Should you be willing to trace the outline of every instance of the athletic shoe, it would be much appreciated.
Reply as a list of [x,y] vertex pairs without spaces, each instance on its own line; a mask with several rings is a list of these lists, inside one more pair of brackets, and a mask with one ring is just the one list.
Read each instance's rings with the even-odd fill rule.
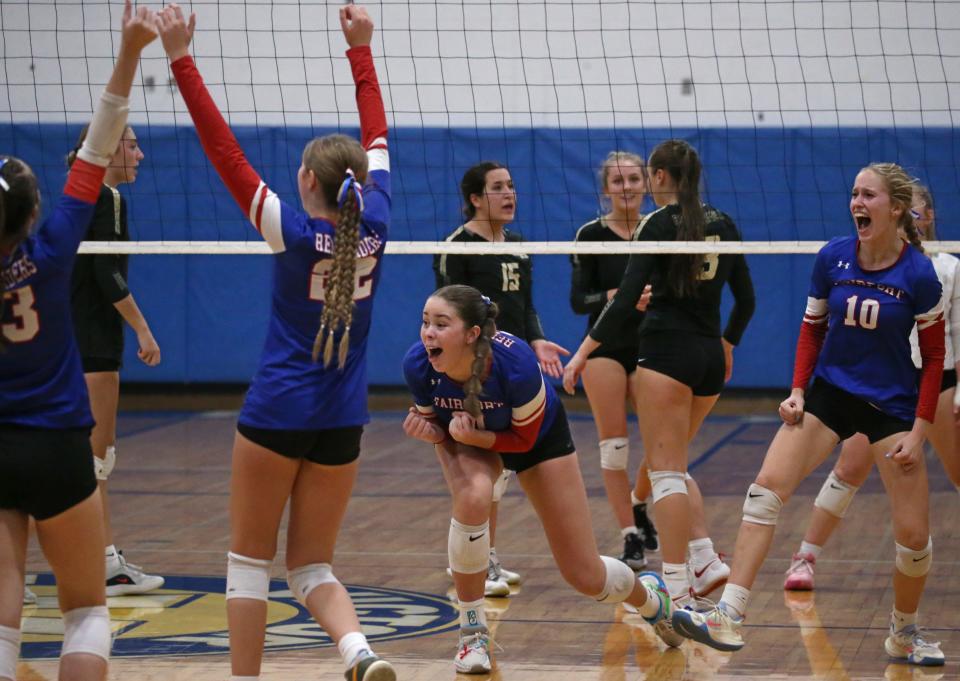
[[742,618],[734,618],[721,604],[712,609],[702,613],[692,609],[682,609],[674,611],[672,620],[675,632],[716,649],[726,651],[736,651],[741,649],[744,644],[740,631],[743,622]]
[[647,564],[644,553],[644,545],[642,539],[635,533],[630,533],[624,539],[624,548],[619,560],[627,565],[631,568],[636,571],[643,569]]
[[652,625],[655,632],[660,639],[670,647],[677,647],[683,643],[683,637],[674,632],[671,620],[673,609],[673,603],[664,582],[660,576],[651,572],[644,572],[639,577],[640,582],[646,587],[648,597],[655,597],[659,600],[660,606],[656,614],[652,617],[643,617],[647,622]]
[[940,643],[925,640],[922,632],[915,624],[909,625],[895,632],[891,623],[890,635],[885,639],[885,650],[890,657],[911,664],[925,666],[939,666],[944,665],[944,654],[940,649]]
[[785,590],[810,591],[814,590],[814,566],[817,559],[811,554],[798,554],[793,555],[792,563],[786,573],[783,587]]
[[374,655],[366,655],[355,665],[344,674],[347,681],[395,681],[397,677],[393,666],[388,662]]
[[455,657],[455,667],[457,673],[470,674],[478,674],[489,673],[492,668],[490,657],[490,638],[487,631],[483,630],[470,633],[460,632],[458,651]]
[[632,506],[636,528],[637,527],[645,549],[646,551],[655,552],[659,550],[658,534],[656,529],[647,514],[646,509],[647,505],[645,503]]
[[[499,578],[491,566],[488,566],[488,572],[485,580],[484,597],[505,597],[510,595],[510,588],[507,582]],[[451,568],[447,568],[446,571],[448,576],[452,579],[453,575]]]
[[717,554],[714,558],[699,570],[695,568],[693,564],[689,564],[689,577],[694,594],[698,597],[704,597],[726,583],[730,573],[730,567],[722,561],[721,555]]
[[118,553],[118,565],[112,570],[108,567],[106,583],[106,596],[116,596],[138,594],[149,592],[161,588],[165,581],[162,576],[148,575],[138,566],[127,562],[122,554]]
[[24,585],[23,601],[23,605],[32,605],[37,603],[38,599],[37,594],[30,589],[27,585]]
[[497,576],[499,581],[504,581],[509,585],[518,585],[522,582],[521,574],[505,569],[494,550],[490,552],[490,564],[491,568]]

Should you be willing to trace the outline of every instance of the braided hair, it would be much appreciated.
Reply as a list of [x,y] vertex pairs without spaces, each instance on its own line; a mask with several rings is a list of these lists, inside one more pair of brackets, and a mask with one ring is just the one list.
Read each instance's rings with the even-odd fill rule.
[[475,418],[481,417],[480,398],[483,383],[487,376],[489,359],[492,352],[491,340],[497,331],[495,322],[498,312],[497,305],[475,288],[467,285],[451,285],[440,288],[430,296],[441,298],[450,304],[464,323],[465,328],[479,327],[481,332],[474,345],[474,357],[471,367],[471,375],[464,385],[464,409]]
[[[651,171],[664,169],[676,184],[680,215],[676,236],[677,241],[703,241],[706,221],[699,193],[699,187],[702,165],[695,149],[684,140],[672,139],[658,144],[650,155],[649,166]],[[689,297],[695,295],[705,259],[704,254],[674,255],[669,256],[668,285],[678,297]]]
[[349,347],[356,274],[356,253],[359,242],[360,226],[363,208],[361,187],[367,178],[368,162],[364,148],[354,139],[345,135],[335,134],[313,139],[305,148],[302,161],[305,168],[316,175],[325,205],[339,207],[332,256],[333,263],[324,286],[324,305],[312,353],[313,360],[317,361],[322,351],[324,368],[332,365],[336,333],[342,328],[343,332],[339,342],[337,364],[341,370],[345,367]]
[[[0,256],[5,260],[26,237],[40,202],[37,180],[29,166],[21,160],[11,156],[0,156]],[[6,297],[5,292],[0,297],[0,319],[3,319]],[[0,352],[6,347],[6,340],[0,331]]]
[[900,166],[894,163],[872,163],[862,170],[872,171],[883,180],[892,204],[900,206],[902,210],[897,226],[904,234],[911,245],[922,253],[925,252],[911,212],[914,187],[916,186],[915,180]]

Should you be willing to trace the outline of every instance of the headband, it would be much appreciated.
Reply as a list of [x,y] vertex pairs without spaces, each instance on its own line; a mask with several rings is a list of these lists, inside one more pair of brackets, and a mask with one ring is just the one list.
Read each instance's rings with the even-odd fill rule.
[[[0,186],[5,192],[9,191],[10,187],[6,180],[0,174]],[[2,169],[5,164],[9,161],[9,156],[0,160],[0,169]]]

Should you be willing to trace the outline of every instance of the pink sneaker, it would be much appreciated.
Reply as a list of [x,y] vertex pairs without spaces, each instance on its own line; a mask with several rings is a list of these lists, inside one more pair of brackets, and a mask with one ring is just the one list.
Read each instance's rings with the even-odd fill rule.
[[794,591],[810,591],[814,590],[814,567],[816,560],[812,554],[795,554],[790,567],[786,573],[783,589]]

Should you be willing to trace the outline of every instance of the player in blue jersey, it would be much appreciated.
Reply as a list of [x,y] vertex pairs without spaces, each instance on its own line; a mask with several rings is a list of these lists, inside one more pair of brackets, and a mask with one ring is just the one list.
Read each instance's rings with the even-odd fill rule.
[[[873,466],[869,442],[863,434],[857,434],[845,441],[835,466],[823,484],[816,498],[810,521],[802,542],[785,576],[784,590],[812,590],[814,586],[814,567],[823,546],[838,526],[858,489],[866,480]],[[945,339],[944,368],[934,421],[928,433],[929,440],[951,482],[960,492],[960,450],[957,446],[955,413],[957,409],[957,360],[960,356],[960,259],[943,252],[929,256],[943,288],[943,307]],[[928,189],[917,182],[913,189],[913,210],[914,223],[922,241],[937,239],[934,217],[933,200]],[[911,354],[914,365],[919,368],[921,364],[918,333],[915,327],[910,336]]]
[[[664,578],[672,598],[681,608],[692,602],[690,575],[695,579],[697,592],[708,593],[726,581],[729,570],[714,551],[701,511],[702,500],[687,471],[687,447],[718,398],[732,371],[732,348],[738,344],[754,310],[754,293],[747,263],[742,255],[704,255],[632,255],[616,292],[565,369],[564,387],[571,394],[591,352],[616,340],[621,323],[632,313],[648,282],[653,289],[641,329],[636,383],[637,409],[659,528]],[[648,162],[649,187],[658,208],[639,225],[635,239],[647,241],[736,241],[741,235],[730,217],[701,201],[698,190],[702,164],[696,151],[683,140],[667,140],[653,149]],[[721,295],[728,284],[736,301],[725,329],[721,332]],[[670,621],[658,624],[657,632],[668,645],[679,645],[684,640],[671,630]]]
[[335,543],[357,473],[360,441],[367,414],[366,354],[371,315],[390,218],[390,182],[386,119],[370,46],[374,25],[364,8],[350,5],[340,8],[341,28],[348,44],[361,127],[361,142],[341,134],[317,138],[306,144],[297,176],[302,212],[278,198],[252,168],[208,92],[188,50],[196,16],[186,22],[180,8],[173,4],[159,15],[160,33],[178,84],[209,159],[240,206],[275,253],[270,323],[259,366],[241,411],[234,444],[231,486],[231,539],[227,570],[227,606],[233,679],[258,679],[263,651],[271,570],[283,509],[290,502],[286,555],[287,581],[292,592],[336,643],[351,681],[393,681],[394,667],[372,653],[348,594],[331,569]]
[[408,351],[403,361],[405,378],[416,402],[403,424],[407,435],[434,445],[454,504],[448,538],[448,557],[460,606],[460,638],[454,665],[458,673],[486,673],[490,671],[489,636],[483,604],[490,538],[489,523],[492,488],[504,466],[514,471],[540,519],[559,570],[569,584],[582,593],[608,603],[626,602],[636,607],[651,624],[669,617],[673,605],[658,576],[645,572],[638,580],[631,568],[616,559],[598,555],[583,481],[563,407],[549,382],[544,381],[536,354],[525,341],[496,329],[497,305],[473,287],[453,284],[435,291],[425,303],[419,341]]
[[[730,578],[717,607],[704,613],[677,610],[672,621],[677,632],[722,650],[739,650],[744,644],[740,631],[754,580],[768,552],[781,507],[805,477],[824,461],[839,441],[858,433],[865,435],[891,501],[896,558],[893,581],[894,605],[884,650],[895,659],[917,665],[942,665],[945,658],[937,643],[927,640],[917,627],[917,613],[933,551],[929,530],[928,488],[923,446],[936,411],[945,355],[941,284],[929,258],[925,258],[910,211],[913,181],[897,164],[870,164],[857,174],[849,206],[858,236],[833,239],[821,249],[815,261],[807,305],[798,340],[792,394],[779,407],[784,422],[770,446],[758,476],[747,492]],[[909,334],[916,323],[922,364],[919,383],[911,357]]]
[[56,577],[58,605],[63,615],[63,639],[59,678],[83,681],[104,680],[111,646],[111,626],[106,603],[101,500],[97,490],[90,439],[93,420],[70,314],[70,276],[78,247],[93,216],[103,178],[126,124],[129,94],[142,49],[156,37],[155,13],[142,7],[135,11],[128,1],[123,12],[121,44],[112,76],[97,105],[87,137],[68,176],[63,193],[44,222],[33,230],[41,209],[36,176],[23,160],[0,154],[0,280],[4,289],[0,304],[0,680],[15,680],[20,638],[21,614],[29,519],[33,516],[42,550]]

